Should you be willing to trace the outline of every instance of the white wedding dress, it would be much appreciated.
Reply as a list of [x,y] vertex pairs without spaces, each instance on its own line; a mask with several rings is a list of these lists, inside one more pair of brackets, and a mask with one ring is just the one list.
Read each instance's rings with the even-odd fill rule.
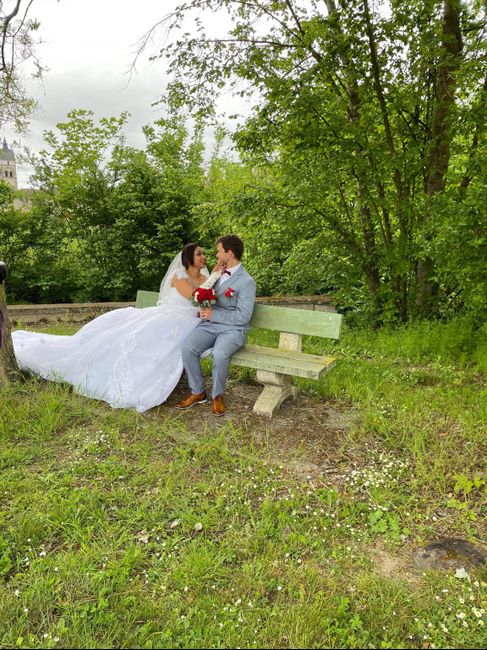
[[134,408],[141,413],[164,402],[176,386],[182,374],[183,367],[180,349],[182,342],[199,323],[196,308],[173,287],[168,287],[166,281],[165,302],[160,306],[141,309],[130,307],[115,310],[102,315],[85,325],[73,336],[60,336],[19,330],[12,333],[14,348],[19,366],[49,380],[66,382],[74,386],[75,391],[85,396],[103,400],[115,408]]

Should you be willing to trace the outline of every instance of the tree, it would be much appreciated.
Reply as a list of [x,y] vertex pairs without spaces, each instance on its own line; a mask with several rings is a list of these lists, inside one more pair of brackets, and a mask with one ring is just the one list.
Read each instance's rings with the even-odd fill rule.
[[[13,345],[11,337],[9,317],[8,316],[5,286],[5,280],[7,276],[7,265],[2,261],[0,261],[0,386],[15,376],[18,369],[13,349]],[[0,180],[0,214],[5,211],[9,211],[12,207],[12,197],[13,193],[11,187],[4,182]]]
[[[468,199],[480,171],[479,159],[483,152],[485,114],[479,107],[485,94],[485,73],[481,65],[487,8],[476,0],[414,0],[406,5],[395,0],[379,3],[380,11],[373,11],[368,1],[304,3],[293,0],[190,0],[160,22],[175,37],[162,45],[160,55],[168,58],[175,80],[168,91],[173,100],[198,112],[212,113],[216,91],[229,85],[241,93],[258,98],[252,115],[235,136],[243,159],[265,171],[260,177],[279,179],[272,192],[275,211],[286,211],[288,223],[306,223],[305,236],[326,246],[321,274],[328,275],[333,260],[342,262],[350,285],[360,280],[367,289],[371,313],[375,321],[395,315],[405,321],[412,313],[431,314],[438,303],[439,261],[433,252],[444,224],[453,222],[460,202]],[[233,25],[227,34],[209,33],[216,21],[198,20],[197,36],[177,32],[190,12],[227,12]],[[463,194],[451,192],[453,167],[461,166]],[[265,198],[262,207],[268,211],[269,193],[264,183],[255,194]],[[301,248],[304,237],[295,242]]]
[[[181,118],[174,115],[144,128],[148,149],[141,151],[125,146],[120,133],[127,116],[123,114],[120,118],[103,118],[96,123],[92,112],[76,110],[68,114],[68,119],[57,126],[57,131],[45,133],[47,147],[34,160],[35,172],[34,179],[38,189],[29,215],[18,215],[15,229],[6,232],[5,247],[12,241],[11,251],[20,249],[20,240],[29,251],[31,259],[47,259],[50,250],[54,253],[49,264],[41,264],[42,268],[49,267],[49,272],[41,277],[33,273],[34,283],[24,282],[24,295],[26,287],[38,288],[38,296],[28,295],[31,300],[48,300],[51,295],[55,300],[69,292],[68,300],[132,300],[139,287],[157,288],[169,262],[184,243],[193,238],[192,207],[198,200],[204,181],[201,130],[197,128],[191,137]],[[23,272],[21,265],[14,266],[12,251],[12,286],[20,288]],[[37,244],[29,234],[37,230]],[[0,219],[0,237],[2,233],[2,223]]]
[[[16,0],[10,3],[9,9],[5,11],[6,2],[0,0],[0,126],[12,122],[18,131],[25,130],[28,118],[35,105],[34,101],[26,95],[19,71],[19,66],[28,59],[33,59],[38,75],[43,71],[35,54],[35,42],[32,35],[39,27],[39,22],[26,18],[34,0]],[[10,332],[4,283],[4,277],[0,278],[0,383],[4,382],[15,373],[17,369]],[[0,187],[0,209],[5,208],[5,189]],[[2,276],[6,275],[6,266],[0,272]]]
[[7,275],[5,262],[0,261],[0,386],[9,380],[18,377],[18,368],[14,352],[11,336],[11,329],[7,309],[6,296],[4,282]]
[[34,76],[41,77],[43,69],[35,51],[36,42],[34,36],[40,25],[37,20],[28,18],[28,14],[34,0],[14,0],[7,2],[0,0],[0,127],[7,123],[13,123],[17,131],[24,131],[27,126],[28,119],[35,106],[35,101],[26,95],[20,69],[28,59],[33,63],[35,71]]

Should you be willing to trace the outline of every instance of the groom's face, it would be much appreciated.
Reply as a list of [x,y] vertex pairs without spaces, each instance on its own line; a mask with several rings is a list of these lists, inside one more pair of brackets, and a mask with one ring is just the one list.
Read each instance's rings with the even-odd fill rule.
[[217,259],[220,266],[226,266],[233,258],[233,253],[231,250],[225,251],[221,242],[217,242]]

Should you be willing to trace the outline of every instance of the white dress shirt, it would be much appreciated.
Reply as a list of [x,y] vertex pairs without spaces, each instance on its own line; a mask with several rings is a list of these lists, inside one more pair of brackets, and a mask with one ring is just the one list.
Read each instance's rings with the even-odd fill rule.
[[223,273],[220,279],[220,286],[224,283],[230,280],[231,280],[232,275],[240,268],[241,264],[242,263],[240,263],[235,266],[227,269],[227,273]]

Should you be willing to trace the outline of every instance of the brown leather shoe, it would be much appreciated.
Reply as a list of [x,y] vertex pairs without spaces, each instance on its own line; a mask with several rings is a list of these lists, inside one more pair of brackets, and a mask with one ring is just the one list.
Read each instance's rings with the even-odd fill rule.
[[180,409],[186,409],[190,408],[196,404],[203,403],[207,402],[207,396],[205,392],[198,394],[191,394],[183,400],[175,405],[175,408]]
[[219,395],[212,400],[212,411],[214,415],[220,416],[224,414],[225,413],[225,409],[223,397],[222,395]]

